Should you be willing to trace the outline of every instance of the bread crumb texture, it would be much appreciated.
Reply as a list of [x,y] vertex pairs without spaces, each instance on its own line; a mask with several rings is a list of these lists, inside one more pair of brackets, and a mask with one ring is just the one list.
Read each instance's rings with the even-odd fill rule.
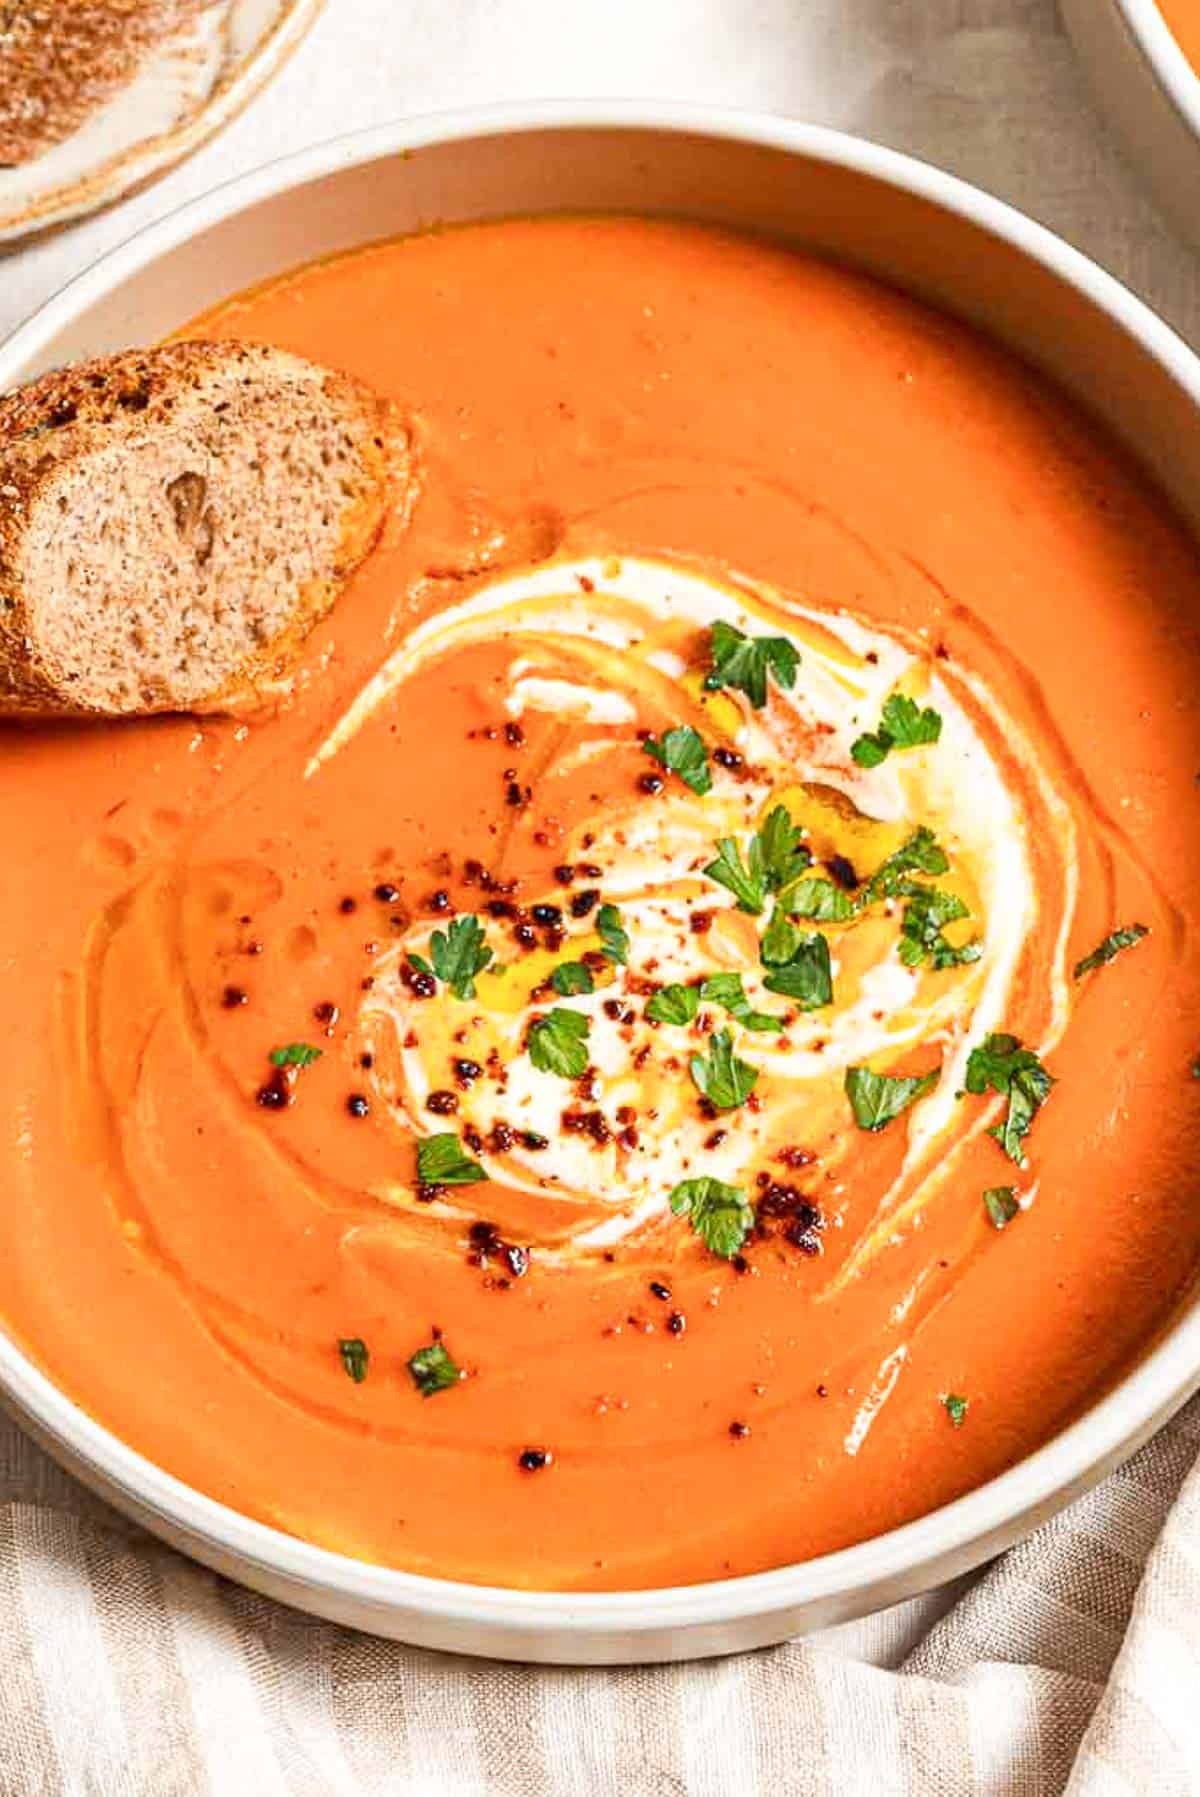
[[374,543],[394,492],[409,478],[408,441],[385,402],[355,380],[265,346],[196,341],[108,357],[52,373],[0,400],[0,710],[9,714],[116,714],[229,708],[285,673],[303,638]]

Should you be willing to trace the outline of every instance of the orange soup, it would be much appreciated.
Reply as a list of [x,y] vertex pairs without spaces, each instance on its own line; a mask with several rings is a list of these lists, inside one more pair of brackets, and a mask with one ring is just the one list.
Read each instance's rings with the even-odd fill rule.
[[1158,0],[1160,11],[1183,51],[1195,69],[1200,73],[1200,0]]
[[7,731],[0,818],[13,866],[2,890],[3,1317],[40,1365],[91,1414],[169,1471],[248,1515],[349,1555],[463,1580],[559,1589],[640,1587],[754,1572],[857,1542],[966,1492],[1046,1440],[1128,1366],[1190,1285],[1200,1240],[1191,1151],[1198,1118],[1197,774],[1200,770],[1200,558],[1164,504],[1102,434],[1041,380],[962,326],[862,277],[767,244],[668,221],[560,218],[458,229],[363,249],[228,302],[199,328],[274,344],[352,371],[394,397],[412,425],[420,492],[309,643],[293,692],[269,715]]

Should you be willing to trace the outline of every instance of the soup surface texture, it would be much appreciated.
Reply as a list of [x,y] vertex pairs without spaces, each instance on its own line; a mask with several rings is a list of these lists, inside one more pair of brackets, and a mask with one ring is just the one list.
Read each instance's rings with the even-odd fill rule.
[[1200,0],[1159,0],[1159,6],[1168,26],[1196,71],[1200,75]]
[[310,644],[295,689],[266,716],[12,731],[5,736],[3,934],[3,1317],[52,1378],[121,1437],[201,1490],[300,1537],[373,1560],[465,1580],[549,1588],[632,1587],[749,1573],[853,1543],[963,1493],[1044,1441],[1127,1366],[1190,1283],[1200,1236],[1192,1163],[1197,1116],[1196,778],[1200,765],[1200,561],[1166,508],[1106,441],[1038,378],[961,326],[871,281],[766,244],[669,222],[557,218],[460,229],[372,247],[228,302],[200,328],[281,345],[373,381],[411,420],[421,488]]

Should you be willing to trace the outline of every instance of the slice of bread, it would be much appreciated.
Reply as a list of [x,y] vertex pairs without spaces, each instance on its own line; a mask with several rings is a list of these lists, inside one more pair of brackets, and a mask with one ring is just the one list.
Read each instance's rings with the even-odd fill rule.
[[268,347],[224,341],[196,341],[111,356],[54,372],[0,400],[0,715],[100,715],[237,708],[284,677],[304,637],[372,546],[393,500],[405,506],[412,478],[408,441],[387,403],[353,379]]
[[0,166],[18,166],[35,158],[64,140],[134,78],[142,62],[160,45],[191,24],[214,0],[0,0]]

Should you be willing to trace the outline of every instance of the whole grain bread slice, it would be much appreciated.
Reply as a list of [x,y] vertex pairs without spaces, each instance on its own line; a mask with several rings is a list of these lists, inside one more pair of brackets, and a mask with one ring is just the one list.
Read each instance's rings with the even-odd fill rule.
[[193,341],[106,357],[49,374],[0,400],[0,715],[105,715],[233,708],[285,676],[304,637],[372,546],[391,503],[406,504],[412,477],[408,440],[388,404],[355,380],[269,347],[225,341]]

